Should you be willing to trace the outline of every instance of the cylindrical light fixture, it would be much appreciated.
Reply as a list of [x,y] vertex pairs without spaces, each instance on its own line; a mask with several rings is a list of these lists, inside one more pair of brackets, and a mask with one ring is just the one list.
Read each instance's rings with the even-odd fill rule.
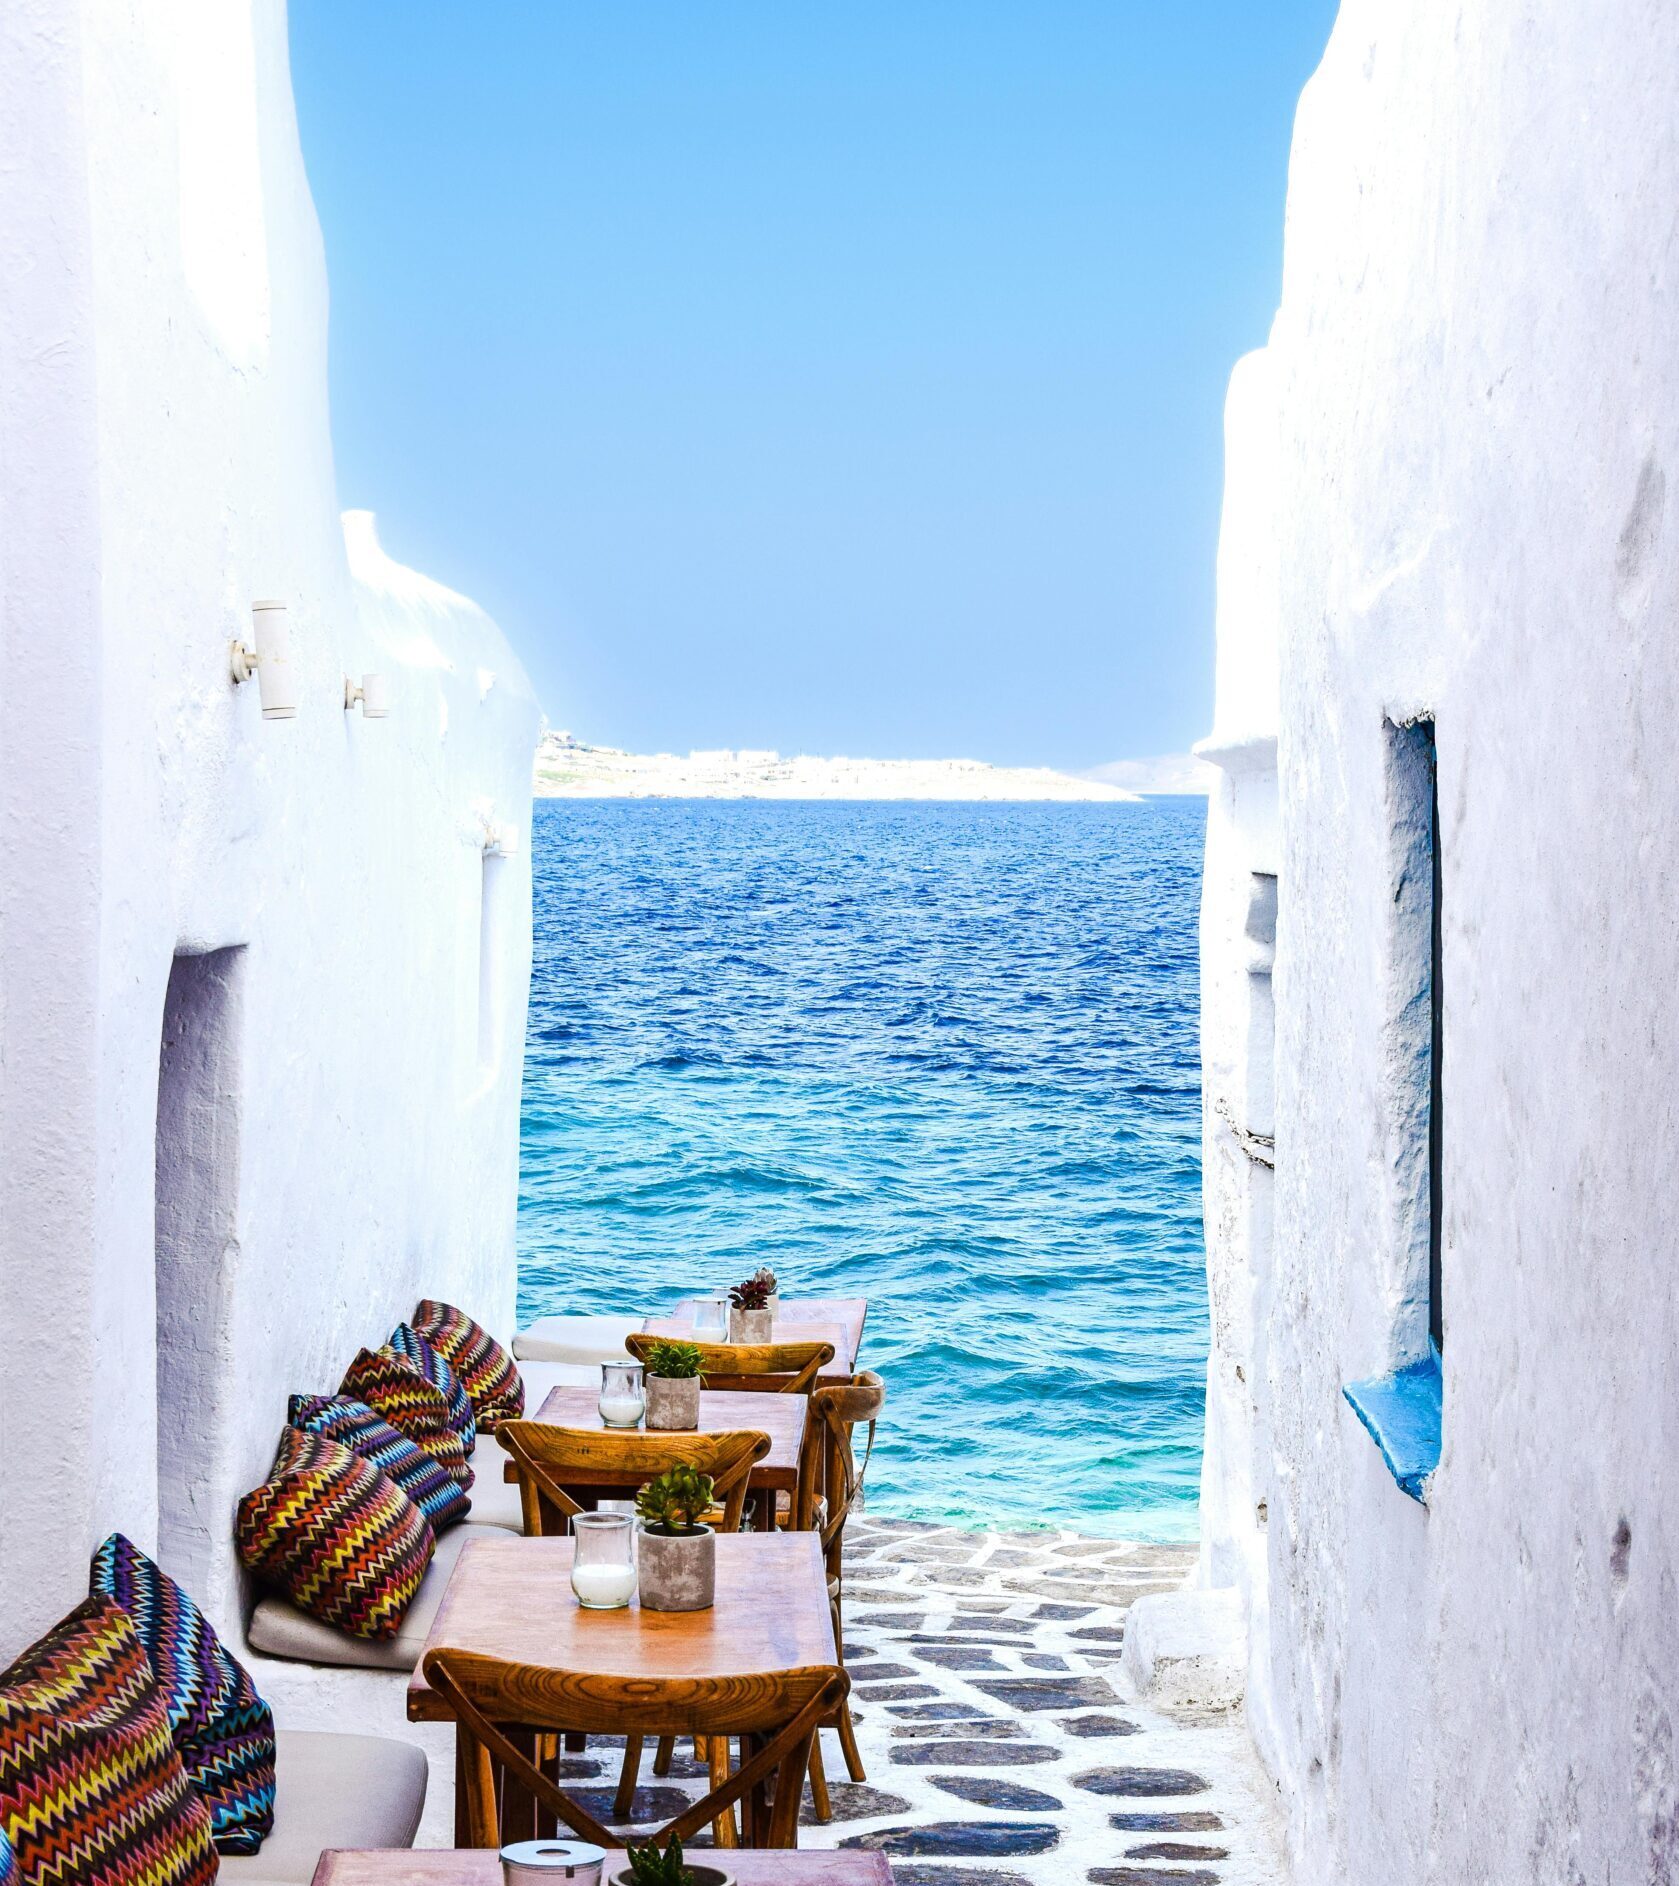
[[359,703],[364,718],[383,718],[388,716],[389,701],[387,678],[383,673],[365,673],[359,686],[352,677],[345,676],[344,705],[347,712]]
[[286,603],[275,601],[260,601],[252,603],[253,648],[235,639],[230,650],[230,673],[235,685],[249,680],[253,673],[258,677],[262,717],[271,720],[296,718],[297,709],[296,683],[290,661],[289,622]]

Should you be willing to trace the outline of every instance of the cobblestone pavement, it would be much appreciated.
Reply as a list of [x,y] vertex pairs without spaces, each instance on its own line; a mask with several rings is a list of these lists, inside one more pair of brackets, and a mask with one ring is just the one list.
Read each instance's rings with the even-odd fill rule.
[[[1194,1549],[1088,1539],[1065,1533],[981,1533],[853,1516],[847,1535],[846,1616],[847,1657],[866,1783],[849,1783],[835,1735],[822,1737],[835,1817],[827,1826],[806,1824],[802,1845],[874,1847],[890,1855],[899,1886],[1281,1886],[1276,1798],[1252,1754],[1240,1714],[1183,1722],[1137,1704],[1120,1669],[1126,1609],[1135,1597],[1179,1586],[1193,1563]],[[695,1765],[680,1759],[668,1781],[645,1778],[635,1809],[650,1822],[676,1810],[677,1794],[701,1792]],[[598,1813],[611,1802],[604,1787],[585,1796]]]

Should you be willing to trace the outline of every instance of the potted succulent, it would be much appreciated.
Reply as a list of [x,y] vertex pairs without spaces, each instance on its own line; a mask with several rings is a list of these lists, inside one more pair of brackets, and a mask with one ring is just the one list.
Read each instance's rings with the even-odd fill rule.
[[768,1291],[766,1306],[769,1310],[773,1321],[779,1312],[779,1290],[777,1277],[773,1270],[765,1266],[758,1269],[751,1281],[763,1283]]
[[774,1313],[769,1307],[774,1279],[761,1271],[730,1290],[729,1342],[739,1344],[764,1344],[773,1340]]
[[635,1505],[642,1524],[638,1540],[638,1583],[642,1610],[674,1612],[711,1608],[715,1591],[715,1534],[701,1521],[714,1502],[713,1479],[686,1465],[677,1465],[641,1488]]
[[628,1863],[612,1875],[609,1886],[734,1886],[734,1876],[715,1864],[692,1864],[685,1861],[681,1841],[673,1835],[661,1852],[655,1842],[626,1847]]
[[698,1428],[701,1362],[701,1350],[694,1344],[681,1341],[656,1341],[648,1347],[645,1359],[645,1420],[648,1430],[693,1431]]

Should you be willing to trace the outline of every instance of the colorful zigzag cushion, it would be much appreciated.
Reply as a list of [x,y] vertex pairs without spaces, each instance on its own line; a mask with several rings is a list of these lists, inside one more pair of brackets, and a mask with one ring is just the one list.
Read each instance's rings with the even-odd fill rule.
[[412,1319],[412,1326],[455,1372],[470,1398],[478,1427],[491,1432],[502,1420],[521,1419],[525,1410],[525,1389],[512,1355],[475,1321],[451,1305],[435,1300],[421,1300]]
[[227,1651],[193,1600],[158,1566],[121,1534],[112,1534],[94,1555],[89,1589],[115,1602],[129,1617],[147,1653],[187,1777],[209,1811],[214,1844],[222,1854],[255,1854],[274,1825],[276,1743],[272,1714],[241,1664]]
[[15,1854],[15,1872],[33,1886],[207,1886],[218,1874],[209,1811],[187,1778],[144,1646],[126,1612],[105,1596],[92,1595],[0,1674],[0,1820]]
[[464,1492],[470,1490],[474,1478],[461,1437],[450,1425],[446,1397],[409,1362],[389,1352],[362,1349],[346,1372],[338,1391],[340,1395],[361,1401],[447,1470]]
[[381,1641],[395,1635],[428,1567],[436,1543],[429,1522],[395,1482],[336,1441],[287,1427],[269,1481],[240,1500],[234,1535],[240,1557],[262,1584],[286,1593],[297,1606],[335,1627],[362,1638]]
[[409,1363],[443,1394],[448,1408],[449,1425],[459,1435],[468,1454],[472,1453],[476,1439],[476,1426],[472,1402],[464,1386],[450,1365],[429,1342],[408,1324],[399,1324],[381,1351],[396,1356]]
[[337,1441],[395,1481],[431,1523],[435,1533],[467,1517],[471,1503],[449,1471],[362,1402],[343,1396],[292,1396],[288,1407],[288,1425]]

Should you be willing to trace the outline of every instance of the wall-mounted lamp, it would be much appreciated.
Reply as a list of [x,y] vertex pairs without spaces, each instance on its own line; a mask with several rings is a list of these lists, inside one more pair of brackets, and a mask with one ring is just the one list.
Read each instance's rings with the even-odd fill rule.
[[387,678],[382,673],[365,673],[358,686],[352,677],[344,677],[344,706],[346,711],[352,710],[359,702],[364,718],[383,718],[388,716],[388,693]]
[[273,601],[259,601],[252,604],[253,648],[235,638],[230,645],[230,676],[236,686],[257,675],[263,718],[272,720],[294,718],[297,712],[297,695],[290,657],[287,605]]

